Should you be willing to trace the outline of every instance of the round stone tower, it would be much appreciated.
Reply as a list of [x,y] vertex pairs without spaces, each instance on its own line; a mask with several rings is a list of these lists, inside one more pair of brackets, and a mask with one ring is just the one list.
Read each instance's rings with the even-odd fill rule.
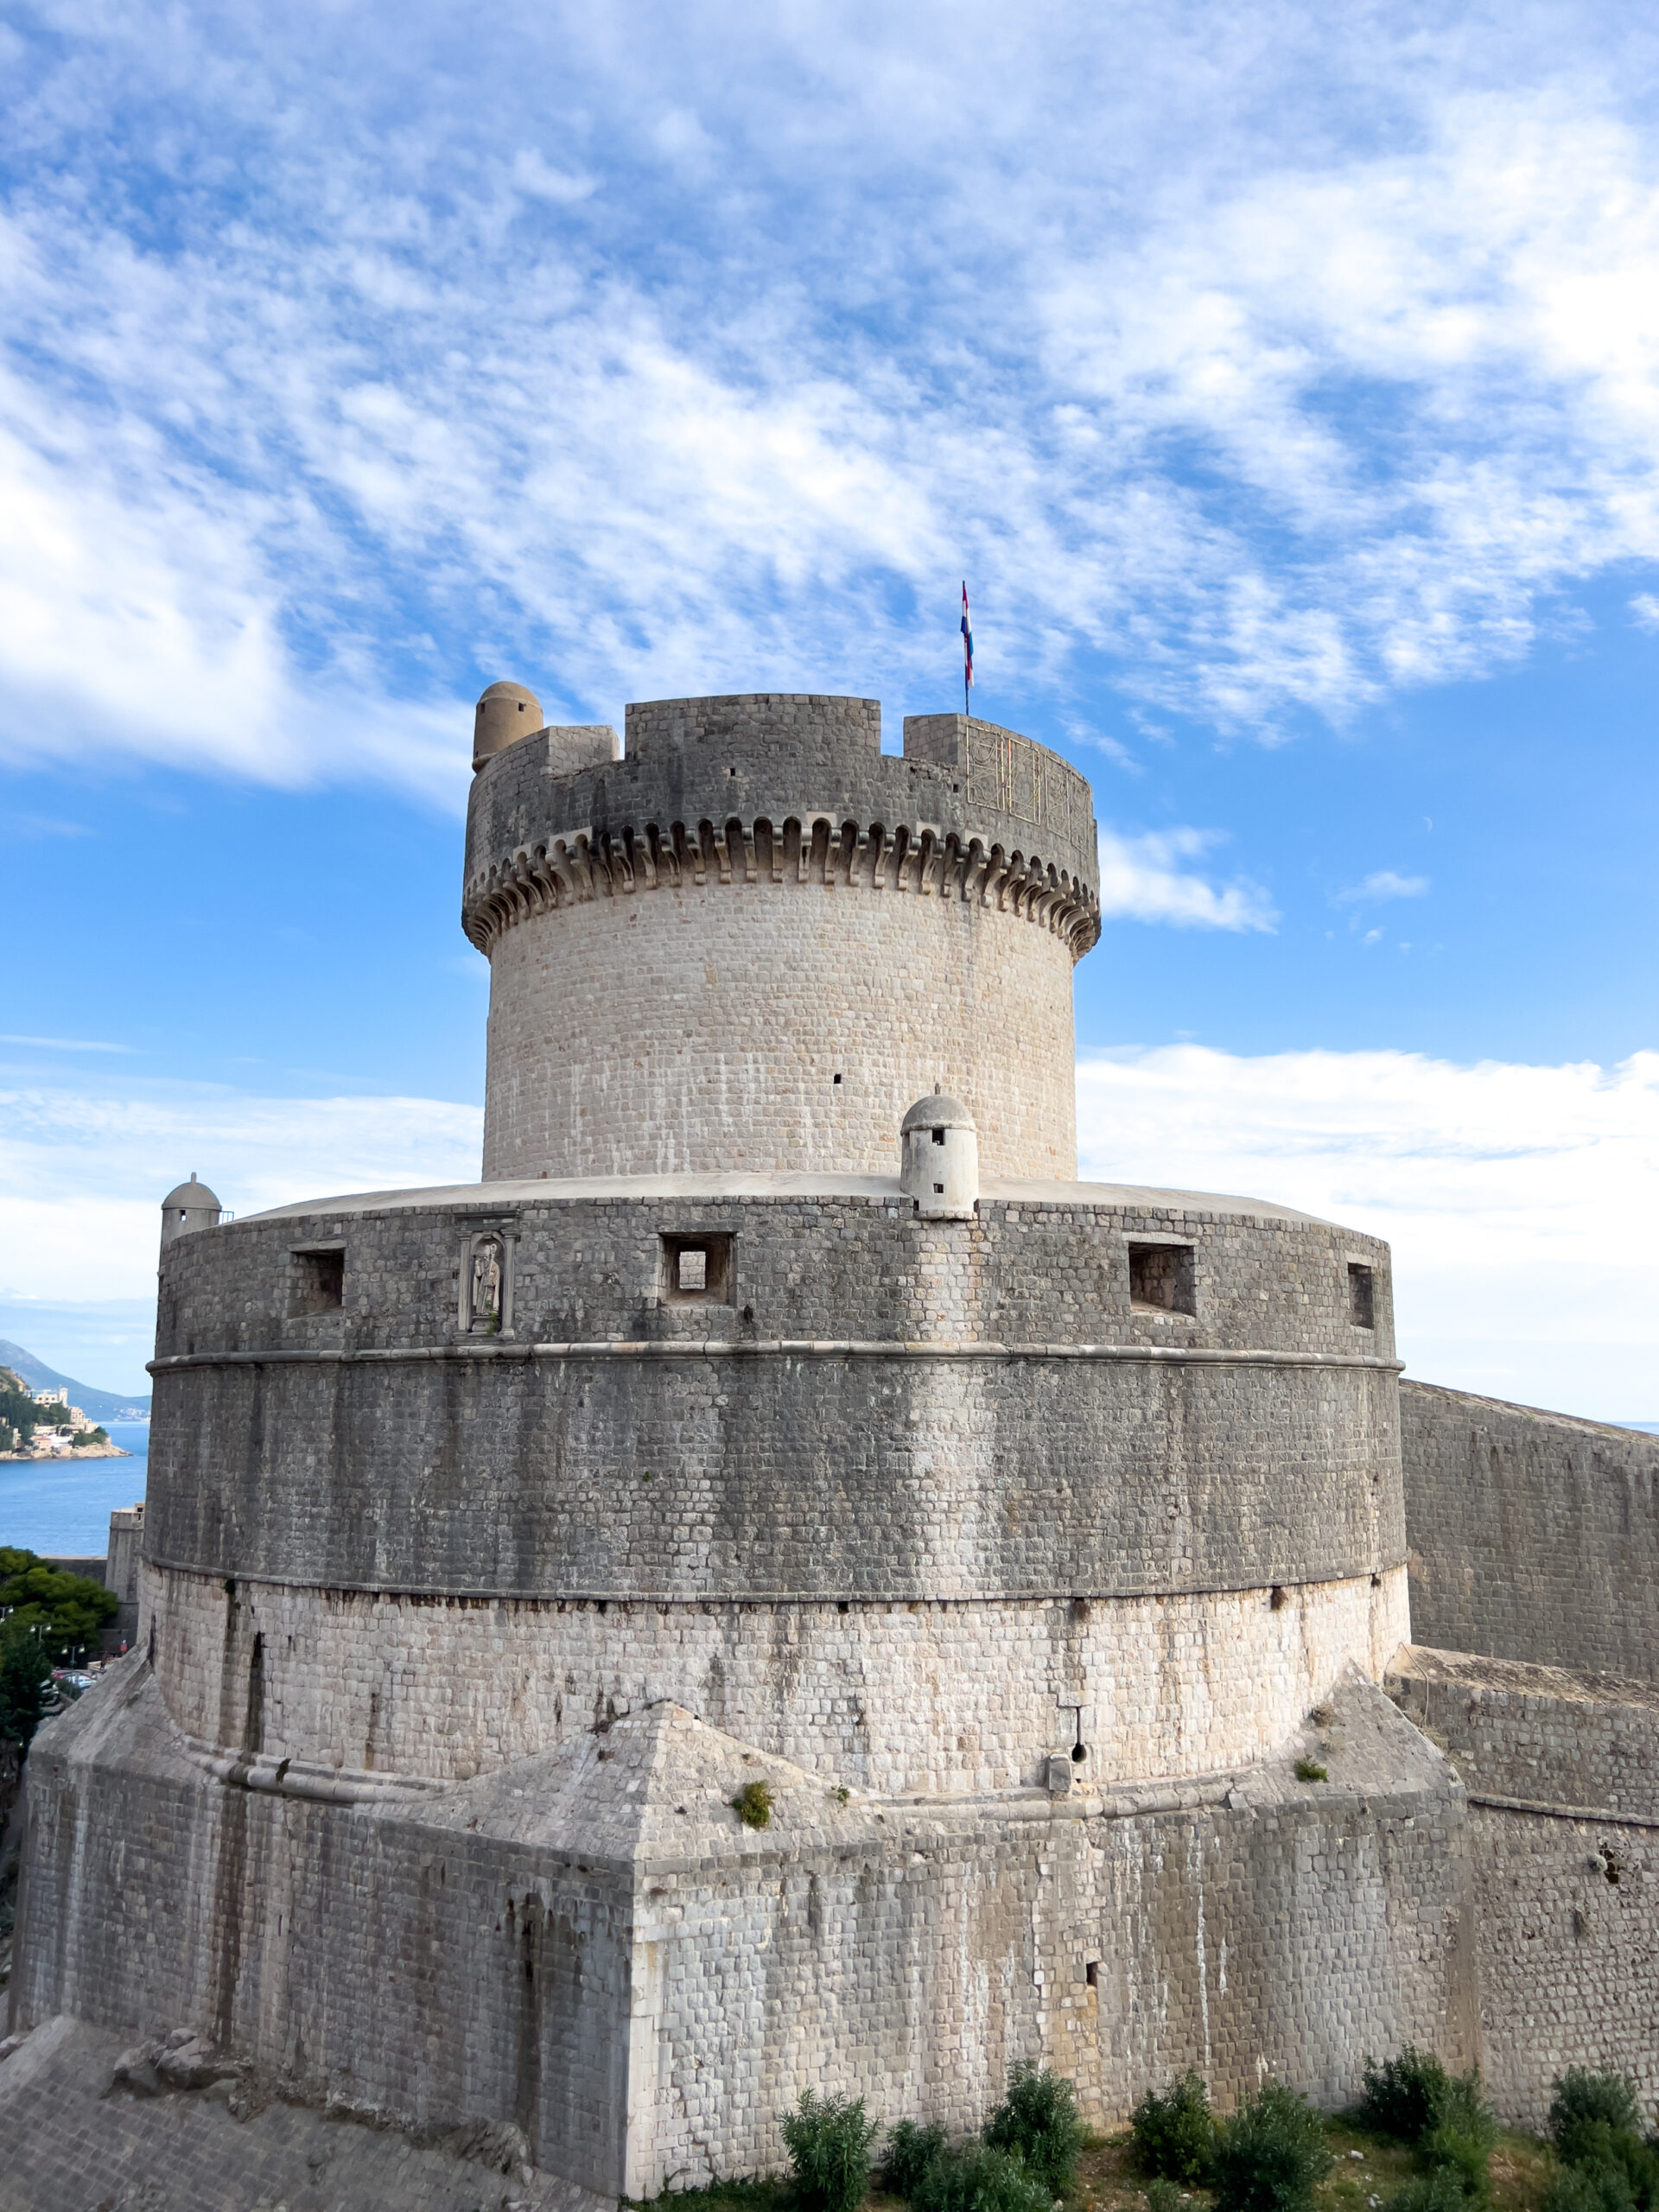
[[[194,1181],[166,1201],[141,1588],[140,1659],[121,1701],[87,1700],[31,1758],[29,1899],[67,1899],[64,1930],[25,1910],[13,2016],[181,2022],[315,2096],[407,2113],[422,2128],[511,2117],[538,2163],[613,2199],[778,2161],[777,2116],[809,2082],[855,2087],[879,2113],[976,2128],[1017,2058],[1052,2058],[1103,2124],[1191,2063],[1232,2095],[1259,2072],[1345,2094],[1366,2050],[1440,2042],[1447,1974],[1413,1944],[1447,1913],[1449,1784],[1400,1754],[1380,1676],[1409,1625],[1389,1252],[1372,1238],[1258,1200],[1074,1179],[1071,975],[1098,935],[1095,828],[1084,779],[1020,735],[954,715],[907,720],[903,757],[882,756],[876,702],[766,694],[630,707],[626,759],[609,727],[544,728],[533,694],[493,684],[478,715],[463,920],[493,969],[483,1182],[319,1199],[229,1222]],[[1330,1800],[1299,1797],[1314,1726],[1332,1732]],[[765,1834],[738,1808],[761,1781],[778,1805]]]
[[537,715],[503,711],[472,790],[463,914],[467,936],[493,962],[484,1168],[486,1179],[779,1169],[892,1174],[901,1116],[919,1094],[946,1090],[968,1108],[986,1174],[1051,1178],[1075,1173],[1072,967],[1099,936],[1096,835],[1087,783],[1060,759],[1018,734],[955,715],[907,718],[903,758],[882,755],[877,701],[765,693],[629,706],[625,760],[591,760],[584,731],[531,730]]

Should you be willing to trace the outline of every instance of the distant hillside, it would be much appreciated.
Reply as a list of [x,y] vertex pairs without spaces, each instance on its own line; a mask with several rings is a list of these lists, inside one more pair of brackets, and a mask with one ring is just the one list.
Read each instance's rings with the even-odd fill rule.
[[97,1421],[148,1416],[150,1408],[150,1395],[124,1395],[95,1389],[52,1370],[16,1344],[0,1338],[0,1363],[12,1369],[33,1390],[67,1388],[70,1402]]

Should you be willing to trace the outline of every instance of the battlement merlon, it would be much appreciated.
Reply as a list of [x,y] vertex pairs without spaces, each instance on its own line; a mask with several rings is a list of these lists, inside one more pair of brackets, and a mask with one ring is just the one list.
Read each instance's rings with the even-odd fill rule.
[[[1043,915],[1082,957],[1098,938],[1098,859],[1089,783],[1060,757],[1018,733],[960,714],[906,717],[903,756],[881,754],[880,702],[815,695],[750,694],[632,703],[626,711],[626,754],[616,760],[589,729],[540,728],[480,761],[469,809],[462,925],[485,950],[522,901],[552,906],[594,895],[591,871],[601,868],[597,895],[635,888],[640,853],[647,885],[657,880],[652,836],[672,855],[677,831],[693,876],[753,869],[757,823],[771,870],[778,871],[791,824],[791,869],[848,881],[925,883],[925,840],[937,880],[929,887]],[[725,847],[733,823],[747,849],[734,860]]]

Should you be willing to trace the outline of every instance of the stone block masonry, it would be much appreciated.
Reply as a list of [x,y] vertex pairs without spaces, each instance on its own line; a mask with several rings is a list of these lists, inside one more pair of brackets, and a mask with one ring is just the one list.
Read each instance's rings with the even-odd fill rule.
[[1659,1437],[1408,1381],[1401,1391],[1407,1512],[1412,1554],[1412,1608],[1415,1638],[1433,1647],[1659,1681]]
[[1468,1792],[1471,1920],[1478,1944],[1484,2060],[1491,2094],[1505,2120],[1538,2132],[1545,2126],[1554,2078],[1574,2064],[1624,2072],[1634,2083],[1645,2112],[1659,2101],[1659,1691],[1615,1677],[1417,1648],[1398,1655],[1385,1686],[1402,1708],[1446,1748]]
[[882,756],[876,702],[757,694],[629,707],[625,761],[572,772],[556,731],[524,741],[488,761],[474,783],[469,818],[464,926],[493,962],[484,1172],[487,1179],[753,1168],[896,1173],[899,1120],[916,1096],[939,1088],[965,1100],[976,1117],[984,1173],[1065,1177],[1076,1173],[1071,969],[1098,937],[1097,860],[1088,786],[1068,765],[1016,734],[952,718],[948,741],[930,722],[907,725],[905,759]]
[[[1060,2065],[1091,2121],[1117,2122],[1145,2088],[1189,2062],[1204,2065],[1224,2107],[1269,2068],[1335,2101],[1352,2093],[1365,2051],[1413,2038],[1467,2058],[1474,2021],[1460,1929],[1462,1796],[1444,1763],[1363,1679],[1338,1687],[1319,1739],[1331,1783],[1297,1784],[1284,1757],[1175,1788],[893,1801],[831,1786],[660,1704],[474,1783],[433,1793],[335,1785],[253,1756],[223,1777],[182,1750],[141,1657],[43,1736],[14,2016],[27,2026],[50,2007],[152,2031],[178,2023],[256,2060],[264,2079],[302,2102],[337,2101],[430,2130],[497,2116],[522,2128],[537,2162],[602,2194],[637,2196],[780,2162],[779,2119],[805,2088],[861,2092],[883,2122],[924,2112],[961,2133],[981,2125],[1017,2057]],[[769,1782],[775,1811],[764,1834],[744,1828],[728,1800],[754,1777]]]
[[[529,2201],[580,2206],[781,2164],[780,2120],[804,2089],[863,2094],[873,2115],[976,2129],[1020,2059],[1058,2067],[1095,2125],[1119,2124],[1144,2090],[1196,2066],[1223,2110],[1269,2073],[1335,2107],[1354,2095],[1364,2059],[1412,2042],[1485,2070],[1505,2115],[1535,2120],[1562,2064],[1625,2065],[1656,2096],[1655,1546],[1658,1442],[1408,1385],[1403,1435],[1388,1248],[1356,1231],[1249,1198],[1073,1180],[1071,969],[1099,936],[1096,836],[1087,784],[1020,734],[955,714],[908,720],[903,758],[882,755],[876,701],[766,693],[631,706],[626,734],[541,728],[535,692],[502,683],[479,702],[462,925],[493,965],[483,1183],[315,1201],[233,1222],[194,1177],[164,1201],[149,1499],[123,1541],[141,1551],[137,1653],[36,1740],[10,2011],[45,2057],[81,2032],[189,2032],[275,2111],[346,2109],[427,2141],[507,2129],[535,2162]],[[58,2196],[151,2140],[111,2098],[64,2150]],[[731,1801],[760,1780],[775,1809],[752,1831]],[[378,2166],[358,2204],[411,2202]],[[251,2133],[239,2182],[275,2174]],[[1640,1679],[1551,1674],[1546,1657]]]

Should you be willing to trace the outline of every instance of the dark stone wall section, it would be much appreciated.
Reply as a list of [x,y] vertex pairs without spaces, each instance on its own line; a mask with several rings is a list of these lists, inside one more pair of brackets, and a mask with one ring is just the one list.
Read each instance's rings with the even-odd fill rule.
[[1400,1404],[1414,1639],[1436,1648],[1659,1681],[1659,1437],[1403,1380]]

